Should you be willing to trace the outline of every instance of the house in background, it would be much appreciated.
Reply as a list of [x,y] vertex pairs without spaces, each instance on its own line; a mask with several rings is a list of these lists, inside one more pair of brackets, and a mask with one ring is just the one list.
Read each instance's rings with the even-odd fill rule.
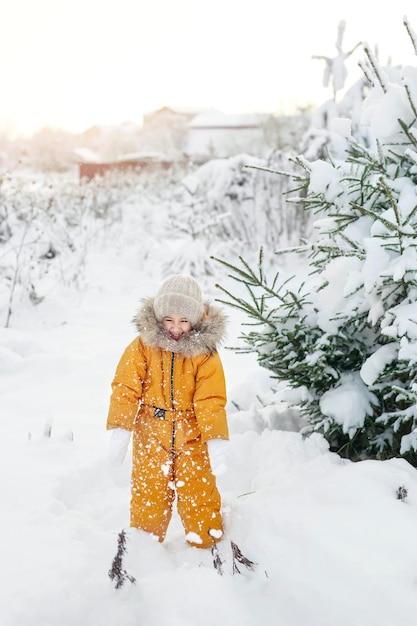
[[237,115],[217,113],[209,113],[195,116],[188,124],[188,132],[186,152],[189,157],[197,161],[209,158],[222,158],[243,152],[253,153],[258,156],[260,152],[268,145],[268,137],[271,133],[275,124],[275,117],[271,114],[245,114]]
[[97,176],[102,176],[111,171],[125,171],[133,170],[137,172],[146,171],[148,172],[169,169],[174,163],[162,155],[157,153],[126,153],[118,157],[114,160],[103,160],[91,150],[85,148],[81,148],[74,151],[78,161],[79,179],[91,180]]
[[142,148],[146,150],[156,150],[162,152],[175,160],[182,159],[186,153],[186,149],[188,138],[188,127],[190,122],[197,116],[201,114],[220,113],[214,109],[205,108],[179,107],[169,107],[167,106],[144,115],[141,134]]
[[241,153],[246,153],[256,157],[263,157],[272,150],[295,147],[302,129],[300,116],[275,116],[269,113],[258,113],[234,115],[222,113],[214,109],[205,109],[164,107],[146,115],[142,128],[127,122],[119,127],[93,127],[82,136],[85,147],[78,150],[77,159],[79,165],[80,177],[89,179],[110,169],[115,170],[135,169],[137,171],[146,171],[169,168],[174,164],[189,162],[196,164],[203,163],[213,158],[225,158]]

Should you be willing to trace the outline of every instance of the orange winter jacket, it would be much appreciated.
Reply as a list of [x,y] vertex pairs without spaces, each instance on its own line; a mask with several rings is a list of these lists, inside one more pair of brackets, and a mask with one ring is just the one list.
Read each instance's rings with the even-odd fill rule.
[[159,412],[168,419],[186,419],[195,416],[202,442],[215,438],[228,439],[228,429],[225,409],[226,401],[226,389],[223,369],[217,347],[224,335],[225,319],[223,313],[216,307],[206,304],[203,320],[193,328],[189,334],[176,341],[168,337],[153,313],[153,299],[149,298],[134,320],[140,334],[125,350],[118,365],[112,385],[112,392],[107,423],[107,429],[121,428],[132,431],[140,417],[152,411],[157,417]]

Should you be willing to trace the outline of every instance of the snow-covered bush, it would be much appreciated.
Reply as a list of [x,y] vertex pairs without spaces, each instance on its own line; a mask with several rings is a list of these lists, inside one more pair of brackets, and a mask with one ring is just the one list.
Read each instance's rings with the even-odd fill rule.
[[286,210],[285,195],[292,196],[290,177],[271,176],[270,171],[285,170],[297,171],[301,168],[280,151],[275,151],[266,159],[261,159],[245,154],[239,154],[233,157],[211,160],[183,177],[181,187],[177,188],[167,205],[167,222],[163,227],[169,231],[169,247],[163,250],[162,266],[164,275],[172,273],[172,267],[178,272],[188,273],[199,278],[216,275],[216,265],[211,257],[233,258],[242,253],[256,257],[260,245],[265,245],[270,251],[268,258],[272,260],[276,248],[288,241],[295,243],[309,232],[311,220],[300,204],[291,210]]
[[294,251],[299,253],[308,267],[292,278],[276,274],[271,276],[264,270],[262,256],[255,271],[241,259],[241,265],[226,264],[233,278],[246,287],[246,297],[223,285],[230,303],[246,312],[252,320],[253,330],[243,335],[246,350],[256,351],[260,363],[300,392],[298,400],[312,427],[324,433],[332,448],[351,458],[403,456],[417,465],[417,77],[417,67],[403,67],[400,81],[385,73],[365,44],[372,84],[362,109],[362,123],[371,142],[360,142],[349,133],[346,121],[339,125],[342,156],[311,162],[301,156],[296,160],[305,170],[304,184],[308,194],[298,199],[315,218],[312,236]]
[[[133,255],[132,262],[141,267],[146,262],[164,262],[167,273],[184,271],[195,274],[211,275],[211,263],[209,249],[211,242],[210,228],[199,228],[207,217],[182,202],[183,187],[181,182],[188,170],[180,165],[169,170],[140,173],[134,172],[109,172],[90,181],[82,180],[69,174],[44,174],[24,173],[18,170],[4,173],[0,181],[0,324],[8,326],[13,312],[28,301],[35,305],[49,296],[57,286],[79,290],[84,288],[85,275],[89,254],[121,236],[129,223]],[[170,247],[161,244],[168,239]]]
[[[141,198],[141,206],[147,206],[143,199],[145,185],[143,180],[131,174],[118,173],[95,179],[90,182],[80,181],[70,176],[60,176],[46,177],[38,175],[27,176],[6,174],[1,178],[0,193],[0,312],[2,325],[9,326],[11,317],[17,306],[29,300],[35,305],[45,299],[57,286],[80,289],[83,285],[83,280],[87,257],[94,246],[113,234],[121,218],[122,210]],[[148,219],[152,213],[145,210],[136,223],[149,240],[154,231]],[[140,232],[136,236],[140,241]]]
[[272,250],[287,241],[295,243],[309,231],[309,220],[302,208],[296,206],[290,211],[286,210],[285,196],[290,194],[291,178],[270,176],[269,170],[283,170],[298,171],[298,166],[280,151],[273,151],[267,159],[256,158],[246,154],[241,154],[225,159],[214,159],[206,163],[184,179],[184,192],[179,200],[200,223],[199,229],[209,230],[211,239],[217,241],[231,242],[234,250],[258,250],[260,245]]

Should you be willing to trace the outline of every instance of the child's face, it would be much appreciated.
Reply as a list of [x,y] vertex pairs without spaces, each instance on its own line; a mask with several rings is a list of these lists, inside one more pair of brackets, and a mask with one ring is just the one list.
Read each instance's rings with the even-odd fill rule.
[[169,316],[165,316],[162,320],[162,325],[164,329],[168,334],[171,338],[177,341],[184,335],[186,335],[191,331],[192,327],[191,323],[186,319],[182,317],[174,315]]

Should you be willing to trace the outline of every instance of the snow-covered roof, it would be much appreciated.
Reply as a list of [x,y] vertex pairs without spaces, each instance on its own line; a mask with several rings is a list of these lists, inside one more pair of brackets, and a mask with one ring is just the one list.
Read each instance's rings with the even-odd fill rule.
[[272,116],[272,114],[265,113],[243,114],[217,114],[212,113],[197,115],[189,124],[189,128],[255,128],[269,120]]
[[99,162],[102,160],[97,153],[89,148],[85,147],[74,148],[74,153],[77,158],[81,161],[87,163]]
[[165,106],[157,110],[147,113],[151,115],[159,114],[165,112],[170,112],[181,115],[190,115],[195,116],[200,114],[204,114],[215,113],[220,114],[219,110],[209,107],[189,107],[169,106]]
[[135,152],[127,153],[120,155],[118,155],[116,160],[120,162],[126,161],[130,161],[151,160],[149,161],[167,160],[166,156],[159,152],[153,152],[149,151],[147,152]]

